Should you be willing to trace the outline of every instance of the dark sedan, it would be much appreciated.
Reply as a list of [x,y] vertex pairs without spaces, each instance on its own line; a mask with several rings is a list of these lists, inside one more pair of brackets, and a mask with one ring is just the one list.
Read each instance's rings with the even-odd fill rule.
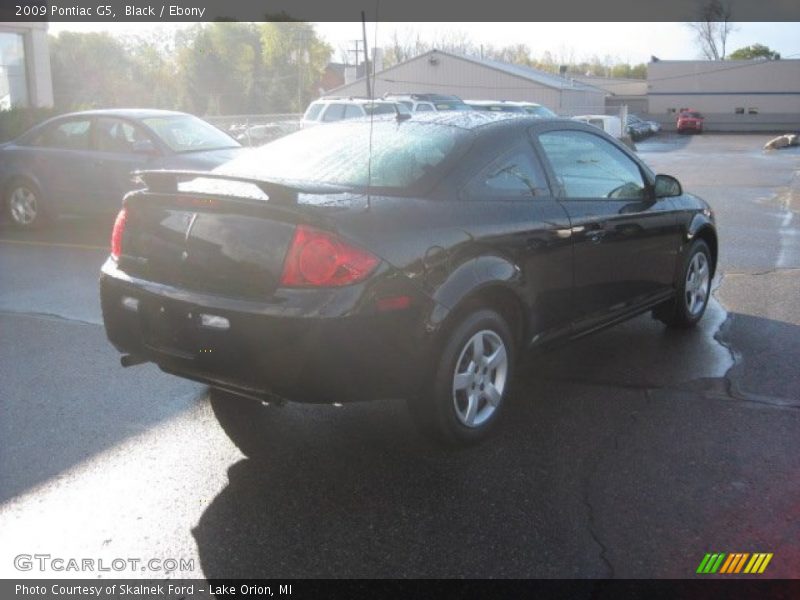
[[240,144],[226,134],[201,119],[184,113],[156,110],[121,109],[79,112],[56,117],[36,126],[14,141],[0,146],[0,189],[5,214],[12,224],[21,228],[31,228],[63,214],[89,215],[96,214],[115,214],[119,210],[123,195],[132,189],[131,171],[147,168],[160,168],[209,170],[235,157],[241,150]]
[[704,201],[683,191],[675,178],[655,174],[630,150],[596,128],[572,121],[472,112],[422,115],[403,121],[385,117],[309,129],[280,139],[209,174],[154,172],[141,174],[148,187],[128,195],[113,230],[111,255],[101,270],[101,296],[106,332],[127,366],[151,360],[163,370],[228,392],[216,406],[223,424],[247,427],[259,422],[262,401],[345,402],[378,398],[406,398],[416,421],[437,438],[456,444],[483,439],[500,416],[518,357],[529,347],[581,336],[650,310],[669,327],[692,327],[704,314],[717,259],[717,238],[712,211]]

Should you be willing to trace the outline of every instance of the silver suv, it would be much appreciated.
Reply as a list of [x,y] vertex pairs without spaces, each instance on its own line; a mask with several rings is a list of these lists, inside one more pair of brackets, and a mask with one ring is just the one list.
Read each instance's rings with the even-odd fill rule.
[[458,96],[441,94],[427,93],[416,94],[412,93],[408,94],[386,94],[382,97],[386,100],[392,100],[404,105],[413,113],[420,112],[425,112],[459,110],[471,110]]
[[323,97],[310,104],[303,116],[300,127],[305,127],[348,119],[364,117],[372,115],[397,114],[410,116],[410,111],[406,106],[398,102],[383,100],[372,100],[368,98],[352,97]]

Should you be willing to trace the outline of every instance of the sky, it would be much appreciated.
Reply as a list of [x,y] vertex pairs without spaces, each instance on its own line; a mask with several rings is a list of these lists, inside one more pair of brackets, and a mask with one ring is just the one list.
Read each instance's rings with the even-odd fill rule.
[[[377,31],[378,45],[388,44],[395,31],[400,38],[414,39],[418,31],[421,39],[432,42],[455,35],[463,34],[476,44],[501,46],[522,43],[527,44],[536,58],[548,50],[559,58],[573,56],[576,61],[591,58],[594,54],[602,59],[609,56],[616,61],[634,64],[649,61],[651,54],[666,60],[701,58],[690,31],[684,23],[436,23],[384,23],[367,23],[368,42],[371,47]],[[800,23],[738,23],[728,42],[730,51],[756,43],[764,44],[777,51],[785,58],[800,58]],[[325,23],[315,23],[316,31],[334,47],[334,60],[339,59],[339,48],[352,47],[352,41],[361,37],[361,23]],[[119,35],[154,29],[153,23],[50,23],[50,32],[56,34],[61,31],[107,31]],[[190,24],[163,24],[154,27],[184,27]]]

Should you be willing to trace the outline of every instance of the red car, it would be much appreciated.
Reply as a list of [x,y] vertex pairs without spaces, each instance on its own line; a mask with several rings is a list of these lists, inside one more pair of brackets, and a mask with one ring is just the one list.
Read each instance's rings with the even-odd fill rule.
[[678,133],[691,132],[702,133],[703,127],[703,117],[699,112],[690,110],[680,111],[676,124]]

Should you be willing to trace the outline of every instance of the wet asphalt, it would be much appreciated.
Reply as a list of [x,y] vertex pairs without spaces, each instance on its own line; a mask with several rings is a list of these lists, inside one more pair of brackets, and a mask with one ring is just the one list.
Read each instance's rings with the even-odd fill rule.
[[[800,578],[800,259],[800,151],[761,152],[766,135],[675,136],[667,134],[639,144],[639,152],[656,171],[676,175],[687,189],[710,200],[716,211],[721,238],[720,267],[715,298],[699,329],[679,333],[668,331],[647,315],[564,347],[524,358],[502,427],[489,443],[462,451],[445,451],[428,445],[413,429],[402,402],[386,401],[341,407],[289,405],[264,411],[260,452],[247,458],[216,421],[206,387],[165,375],[151,364],[123,370],[101,326],[97,285],[110,223],[64,220],[53,230],[25,235],[0,227],[0,561],[0,577],[87,576],[80,573],[17,571],[12,564],[16,554],[47,553],[54,557],[186,559],[195,563],[169,574],[173,577],[691,577],[706,552],[774,552],[765,576]],[[113,574],[140,578],[154,573],[127,570]]]

